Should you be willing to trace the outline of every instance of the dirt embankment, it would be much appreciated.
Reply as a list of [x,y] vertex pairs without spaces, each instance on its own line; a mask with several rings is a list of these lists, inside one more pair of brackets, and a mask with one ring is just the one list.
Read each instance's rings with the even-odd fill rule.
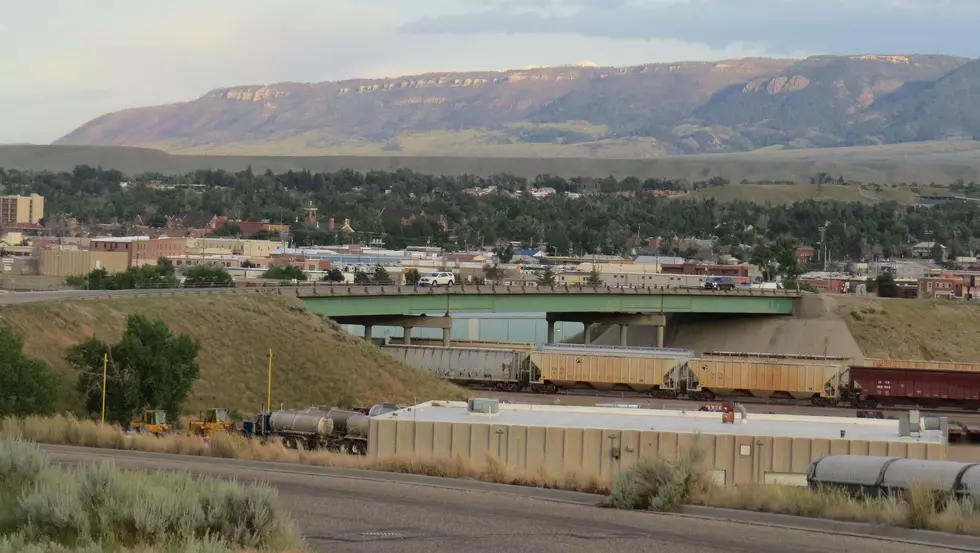
[[980,362],[980,303],[961,301],[910,300],[849,297],[840,298],[836,312],[846,323],[849,330],[867,357],[891,359],[914,359],[971,362]]
[[[863,358],[942,360],[969,362],[980,362],[980,302],[886,299],[871,297],[812,295],[804,298],[793,317],[715,317],[673,316],[669,322],[665,338],[666,346],[690,349],[699,354],[708,351],[768,352],[842,356],[857,361]],[[629,330],[629,345],[651,347],[655,345],[656,333],[652,327],[637,326]],[[608,345],[619,344],[619,329],[612,325],[594,343]]]
[[201,342],[198,360],[202,372],[188,403],[188,408],[229,407],[248,414],[265,408],[267,388],[268,352],[273,349],[273,382],[272,399],[274,408],[321,404],[368,404],[385,401],[406,402],[442,398],[462,398],[467,394],[458,388],[383,354],[378,348],[352,336],[332,322],[310,313],[298,299],[273,295],[242,295],[73,301],[17,305],[0,309],[0,323],[13,327],[25,337],[25,354],[44,360],[54,370],[66,377],[64,405],[73,409],[80,405],[72,385],[77,377],[64,361],[64,350],[94,335],[103,341],[118,342],[129,314],[140,314],[163,320],[173,332],[190,334]]
[[[803,298],[794,317],[732,316],[728,317],[676,315],[670,317],[665,335],[665,346],[689,349],[698,354],[708,351],[766,352],[841,356],[853,359],[862,358],[862,350],[838,312],[839,308],[835,297],[814,295]],[[652,347],[656,345],[656,332],[653,327],[636,326],[629,329],[628,340],[631,346]],[[594,343],[614,346],[619,343],[619,328],[614,326],[604,332]]]

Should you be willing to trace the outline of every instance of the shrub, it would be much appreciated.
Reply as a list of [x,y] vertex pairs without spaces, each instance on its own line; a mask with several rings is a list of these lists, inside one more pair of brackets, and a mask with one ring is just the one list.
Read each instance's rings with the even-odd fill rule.
[[16,498],[13,505],[2,511],[8,513],[0,532],[10,534],[0,545],[0,553],[6,548],[16,550],[60,551],[59,547],[91,547],[95,544],[113,544],[113,550],[154,546],[176,551],[222,551],[246,549],[277,551],[303,549],[303,542],[295,525],[281,515],[276,490],[264,485],[241,485],[209,477],[194,478],[186,473],[123,471],[108,463],[66,470],[51,467],[35,445],[17,441],[0,441],[0,470],[3,477],[0,498]]
[[674,464],[659,458],[642,458],[632,467],[622,472],[612,488],[611,506],[623,509],[644,509],[662,512],[676,512],[686,503],[690,502],[700,492],[704,490],[707,482],[700,467],[704,459],[703,449],[695,442],[687,452]]

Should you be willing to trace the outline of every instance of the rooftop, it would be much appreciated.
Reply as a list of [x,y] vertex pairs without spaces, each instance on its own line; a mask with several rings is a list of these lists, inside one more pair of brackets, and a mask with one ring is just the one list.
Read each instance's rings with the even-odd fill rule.
[[940,431],[926,431],[919,437],[901,437],[898,420],[863,419],[848,417],[836,417],[776,415],[749,413],[745,423],[741,423],[741,415],[736,413],[736,424],[722,424],[721,413],[617,407],[590,407],[516,404],[500,404],[498,413],[492,415],[468,414],[466,402],[431,401],[378,417],[382,419],[411,420],[417,422],[438,422],[593,429],[604,429],[690,433],[822,439],[841,439],[840,432],[845,431],[845,439],[873,441],[942,443],[945,439]]

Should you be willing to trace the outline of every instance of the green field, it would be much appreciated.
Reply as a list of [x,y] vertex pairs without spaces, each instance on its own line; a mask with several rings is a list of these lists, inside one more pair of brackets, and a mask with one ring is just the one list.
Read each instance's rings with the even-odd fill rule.
[[[848,185],[817,185],[805,184],[783,185],[743,184],[733,184],[720,187],[709,188],[674,197],[678,200],[691,199],[705,199],[712,198],[721,202],[729,202],[741,200],[764,204],[785,205],[808,200],[874,203],[886,201],[895,201],[904,205],[916,205],[918,196],[907,188],[882,187],[880,191],[868,186]],[[920,190],[925,195],[934,194],[938,195],[949,194],[949,188],[927,187]]]
[[[243,170],[251,165],[254,172],[272,171],[279,173],[291,170],[332,171],[351,169],[360,171],[405,169],[432,174],[471,174],[485,176],[502,173],[525,177],[547,174],[569,177],[594,177],[683,178],[698,182],[718,175],[732,182],[786,181],[808,183],[813,176],[821,172],[853,181],[887,183],[948,183],[958,179],[980,182],[980,162],[969,156],[955,161],[931,162],[923,145],[915,158],[906,160],[900,146],[888,147],[889,161],[880,159],[883,150],[837,149],[842,156],[848,151],[846,163],[828,157],[819,150],[801,150],[714,156],[660,157],[644,143],[631,142],[632,151],[623,157],[615,157],[611,151],[599,151],[606,157],[592,157],[581,151],[579,157],[558,157],[547,150],[552,144],[522,145],[507,152],[511,157],[493,157],[480,150],[468,155],[418,156],[404,155],[303,156],[293,155],[176,155],[148,148],[74,146],[0,146],[0,167],[20,169],[68,171],[80,164],[116,168],[128,174],[155,172],[170,174],[190,172],[199,169]],[[799,157],[806,155],[825,155],[823,159],[811,160]],[[443,143],[447,138],[443,136],[434,143]],[[435,136],[420,137],[434,142]],[[297,153],[288,149],[280,153]]]

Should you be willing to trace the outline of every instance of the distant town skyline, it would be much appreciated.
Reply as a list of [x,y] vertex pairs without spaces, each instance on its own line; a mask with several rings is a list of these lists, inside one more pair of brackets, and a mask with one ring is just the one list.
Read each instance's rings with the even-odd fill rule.
[[530,0],[459,0],[455,2],[375,0],[283,0],[274,4],[258,0],[175,0],[165,3],[136,3],[119,0],[79,3],[68,0],[36,0],[7,6],[0,27],[0,69],[8,85],[0,93],[0,143],[47,143],[102,113],[133,107],[192,100],[215,88],[291,81],[312,82],[359,77],[390,77],[429,71],[498,70],[588,62],[618,66],[657,62],[755,57],[803,57],[814,54],[915,53],[979,56],[980,46],[971,40],[973,29],[980,27],[980,3],[972,0]]

